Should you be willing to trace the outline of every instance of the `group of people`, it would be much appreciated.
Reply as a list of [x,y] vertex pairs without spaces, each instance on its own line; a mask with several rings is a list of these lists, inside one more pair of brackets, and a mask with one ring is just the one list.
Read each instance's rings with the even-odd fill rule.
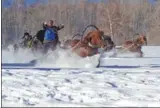
[[[43,53],[47,53],[49,49],[50,49],[54,50],[56,47],[56,45],[60,43],[58,35],[58,31],[64,28],[64,25],[56,26],[54,21],[52,20],[48,21],[50,22],[44,22],[43,25],[43,30],[40,30],[44,32],[42,34],[41,32],[40,38],[43,38],[43,43],[42,41],[43,47]],[[33,42],[32,38],[33,38],[29,33],[25,32],[23,38],[22,36],[23,41],[22,43],[24,47],[26,47],[31,48],[33,44],[32,42]],[[39,34],[38,33],[36,37],[38,37]]]

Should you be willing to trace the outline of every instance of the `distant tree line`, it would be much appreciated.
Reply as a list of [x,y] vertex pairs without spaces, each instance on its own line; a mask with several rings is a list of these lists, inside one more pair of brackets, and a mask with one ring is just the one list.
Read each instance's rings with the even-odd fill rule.
[[128,0],[108,0],[108,2],[104,2],[92,3],[85,0],[73,0],[69,3],[64,0],[60,0],[59,2],[55,2],[54,0],[50,0],[46,3],[40,2],[40,1],[32,5],[26,6],[24,0],[14,0],[12,6],[8,7],[2,7],[2,45],[7,45],[11,44],[16,43],[20,40],[24,32],[28,32],[35,35],[38,30],[42,29],[42,24],[44,21],[48,21],[53,18],[56,22],[56,24],[64,24],[65,28],[59,32],[59,36],[61,41],[65,39],[70,38],[77,33],[81,33],[86,26],[92,24],[96,25],[99,29],[103,30],[106,35],[110,35],[117,46],[121,44],[126,40],[135,38],[134,34],[138,33],[142,33],[147,36],[149,45],[160,45],[160,1],[157,1],[155,5],[150,4],[147,0],[139,0],[135,3],[129,2],[125,2]]

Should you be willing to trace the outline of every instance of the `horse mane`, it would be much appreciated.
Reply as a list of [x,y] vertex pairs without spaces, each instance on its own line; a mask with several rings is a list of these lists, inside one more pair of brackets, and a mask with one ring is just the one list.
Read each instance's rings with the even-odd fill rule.
[[91,24],[91,25],[86,26],[82,33],[82,36],[84,36],[85,31],[90,27],[92,27],[96,29],[98,32],[99,30],[100,29],[96,26]]
[[82,32],[82,34],[78,33],[73,36],[72,39],[72,40],[77,36],[81,36],[81,41],[82,39],[84,35],[84,34],[89,27],[93,27],[94,28],[98,31],[99,31],[99,28],[96,26],[91,24],[91,25],[86,26]]

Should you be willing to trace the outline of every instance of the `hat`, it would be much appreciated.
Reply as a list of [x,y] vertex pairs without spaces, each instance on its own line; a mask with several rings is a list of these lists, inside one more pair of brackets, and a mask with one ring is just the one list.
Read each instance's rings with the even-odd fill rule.
[[27,32],[25,32],[24,35],[29,35],[29,33]]

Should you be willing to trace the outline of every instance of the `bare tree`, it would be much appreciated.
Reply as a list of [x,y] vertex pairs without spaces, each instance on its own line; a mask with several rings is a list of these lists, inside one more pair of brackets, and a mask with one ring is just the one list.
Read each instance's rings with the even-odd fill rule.
[[[105,34],[110,35],[115,43],[118,45],[122,44],[125,40],[129,40],[134,38],[134,34],[138,33],[142,33],[148,36],[148,38],[150,45],[159,45],[160,23],[159,24],[160,18],[160,1],[156,1],[156,5],[152,5],[147,2],[147,0],[108,0],[107,3],[103,2],[95,3],[91,3],[86,0],[50,0],[46,3],[43,3],[43,0],[39,1],[39,0],[34,4],[27,6],[23,0],[14,0],[13,4],[9,7],[2,7],[2,44],[6,45],[18,42],[18,41],[22,36],[25,31],[29,32],[34,36],[38,30],[42,29],[42,24],[44,21],[48,21],[53,18],[56,22],[56,25],[63,24],[65,25],[65,28],[59,32],[60,40],[63,40],[67,38],[71,38],[75,33],[81,33],[86,26],[90,24],[96,25],[99,29],[103,30]],[[4,0],[1,1],[4,2]]]

